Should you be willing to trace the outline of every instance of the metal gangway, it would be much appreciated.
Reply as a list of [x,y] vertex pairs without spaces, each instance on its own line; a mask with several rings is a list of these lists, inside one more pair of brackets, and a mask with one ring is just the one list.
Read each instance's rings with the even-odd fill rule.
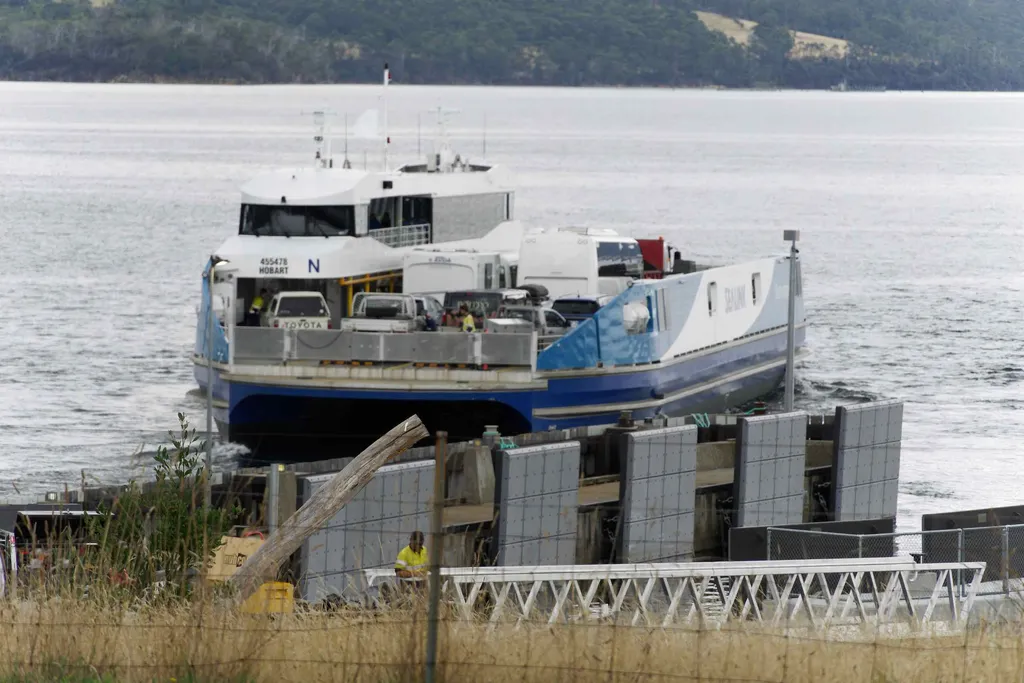
[[[472,622],[486,618],[491,624],[514,622],[516,626],[529,622],[554,623],[595,620],[649,627],[696,626],[717,628],[730,623],[753,622],[782,627],[827,628],[831,626],[942,623],[956,628],[967,624],[986,567],[984,562],[967,562],[923,564],[899,557],[833,560],[555,566],[442,568],[442,599],[460,619]],[[393,569],[374,569],[363,572],[368,586],[378,588],[395,580]]]

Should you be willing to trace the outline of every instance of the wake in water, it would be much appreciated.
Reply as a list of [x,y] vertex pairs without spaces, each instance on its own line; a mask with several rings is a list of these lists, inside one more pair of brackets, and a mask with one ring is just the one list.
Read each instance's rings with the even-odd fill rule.
[[1016,365],[1002,363],[998,363],[993,366],[986,368],[974,368],[966,373],[966,378],[975,381],[997,386],[1008,386],[1015,384],[1024,380],[1024,368]]
[[836,405],[865,403],[874,401],[885,400],[886,397],[859,387],[852,386],[845,381],[825,382],[812,380],[797,383],[797,396],[803,394],[804,400],[808,403],[834,408]]
[[901,483],[899,490],[901,495],[907,495],[922,498],[944,500],[958,500],[963,498],[952,490],[933,481],[910,481]]
[[[798,410],[803,410],[813,413],[824,412],[832,415],[837,405],[866,403],[886,398],[865,390],[851,387],[843,381],[829,383],[812,380],[801,380],[798,375],[794,390],[794,407]],[[783,411],[784,401],[784,387],[780,386],[773,392],[761,400],[771,413]],[[749,402],[733,412],[740,413],[749,412],[759,402]]]

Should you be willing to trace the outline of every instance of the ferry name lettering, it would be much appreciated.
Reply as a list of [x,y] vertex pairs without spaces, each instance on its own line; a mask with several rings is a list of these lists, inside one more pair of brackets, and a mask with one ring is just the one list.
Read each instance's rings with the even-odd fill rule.
[[747,304],[745,289],[745,285],[734,287],[727,287],[724,289],[725,301],[725,307],[726,313],[730,313],[745,308]]
[[265,257],[260,259],[259,275],[283,275],[288,273],[289,269],[287,258],[279,257]]

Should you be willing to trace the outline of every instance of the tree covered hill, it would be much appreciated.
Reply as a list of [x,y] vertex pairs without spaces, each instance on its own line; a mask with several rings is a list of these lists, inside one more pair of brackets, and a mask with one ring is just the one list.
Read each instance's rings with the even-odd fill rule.
[[[845,80],[851,87],[978,89],[1019,89],[1024,81],[1024,18],[1015,0],[416,0],[0,0],[0,78],[89,81],[144,80],[266,82],[371,82],[379,79],[382,62],[389,61],[396,80],[408,83],[484,83],[488,84],[829,87]],[[792,29],[850,40],[851,49],[842,56],[795,52]],[[696,9],[759,22],[743,45],[699,21]]]

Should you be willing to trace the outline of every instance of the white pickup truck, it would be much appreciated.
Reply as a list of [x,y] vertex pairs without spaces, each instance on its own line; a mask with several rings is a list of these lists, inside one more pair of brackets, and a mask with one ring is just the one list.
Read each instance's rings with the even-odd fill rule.
[[560,313],[550,307],[522,306],[512,305],[499,307],[497,314],[497,319],[506,320],[521,320],[528,323],[543,337],[561,336],[569,330],[571,325]]
[[284,291],[276,294],[261,314],[261,326],[294,330],[326,330],[331,328],[329,309],[322,294],[314,291]]
[[384,293],[359,293],[354,297],[352,316],[341,320],[340,329],[344,331],[373,332],[412,332],[423,328],[423,318],[417,315],[416,297],[410,294]]

